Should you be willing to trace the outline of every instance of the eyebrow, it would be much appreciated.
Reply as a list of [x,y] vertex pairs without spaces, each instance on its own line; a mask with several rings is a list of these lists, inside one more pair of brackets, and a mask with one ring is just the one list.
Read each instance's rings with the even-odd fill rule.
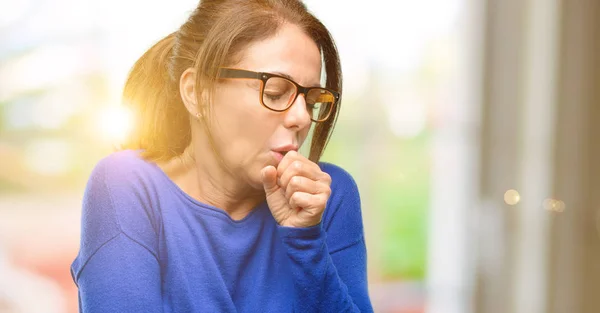
[[[296,82],[296,80],[292,78],[289,74],[284,73],[275,71],[276,72],[271,72],[271,73],[279,75],[284,77],[295,82]],[[318,84],[313,84],[309,86],[304,86],[307,87],[322,87],[320,83],[316,83]]]

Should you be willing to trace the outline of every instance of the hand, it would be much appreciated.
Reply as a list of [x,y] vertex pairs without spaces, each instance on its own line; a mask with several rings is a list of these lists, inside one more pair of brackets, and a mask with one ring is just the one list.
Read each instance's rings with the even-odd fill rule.
[[289,151],[283,158],[276,168],[270,165],[263,168],[261,172],[263,185],[266,195],[267,203],[273,216],[279,225],[289,227],[311,227],[320,223],[327,202],[331,194],[331,177],[320,169],[318,165],[309,160],[295,151]]

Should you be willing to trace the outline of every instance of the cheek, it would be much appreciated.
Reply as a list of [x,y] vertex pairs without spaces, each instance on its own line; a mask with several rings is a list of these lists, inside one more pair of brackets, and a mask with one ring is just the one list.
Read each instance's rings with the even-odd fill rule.
[[312,122],[307,128],[299,132],[299,137],[300,145],[303,145],[307,137],[309,132],[312,127]]
[[244,159],[253,158],[258,154],[264,152],[268,147],[268,143],[277,126],[277,118],[271,115],[276,112],[271,112],[264,108],[258,101],[258,95],[254,93],[252,89],[244,90],[248,92],[241,92],[237,90],[229,90],[223,89],[219,94],[215,95],[213,106],[213,117],[215,121],[213,124],[215,129],[213,136],[218,143],[225,158],[234,163],[247,163]]

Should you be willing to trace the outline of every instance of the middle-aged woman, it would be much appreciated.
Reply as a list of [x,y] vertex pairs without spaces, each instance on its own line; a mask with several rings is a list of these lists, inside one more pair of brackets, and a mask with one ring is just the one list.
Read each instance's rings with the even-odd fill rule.
[[[339,58],[333,41],[327,29],[298,0],[203,0],[179,29],[157,43],[136,62],[125,85],[125,101],[135,113],[136,126],[125,150],[116,152],[100,161],[91,174],[83,200],[81,249],[70,270],[79,289],[80,312],[371,312],[372,308],[367,290],[366,251],[358,190],[353,178],[340,167],[319,161],[340,109],[341,73]],[[309,159],[297,152],[307,137],[314,125]]]

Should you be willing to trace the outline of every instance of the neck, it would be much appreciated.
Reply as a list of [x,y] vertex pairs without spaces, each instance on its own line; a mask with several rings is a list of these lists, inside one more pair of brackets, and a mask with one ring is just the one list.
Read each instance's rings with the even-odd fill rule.
[[264,191],[255,189],[246,181],[228,169],[224,165],[210,148],[206,149],[190,145],[181,156],[174,158],[160,166],[167,175],[187,194],[199,201],[221,209],[228,213],[232,219],[237,220],[243,219],[247,215],[259,204],[265,200]]

